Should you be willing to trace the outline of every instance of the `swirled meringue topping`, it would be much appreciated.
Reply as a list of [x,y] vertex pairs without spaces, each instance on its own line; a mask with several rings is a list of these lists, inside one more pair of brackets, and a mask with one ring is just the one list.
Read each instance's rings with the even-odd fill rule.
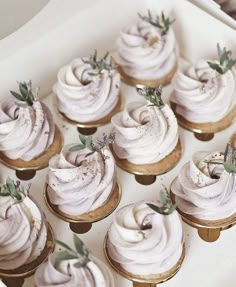
[[161,160],[173,151],[177,144],[178,140],[178,127],[176,119],[171,109],[166,104],[163,108],[158,108],[154,106],[147,106],[147,102],[133,102],[128,104],[123,111],[113,116],[111,121],[114,127],[116,137],[113,146],[113,148],[117,156],[122,159],[126,159],[130,162],[136,164],[145,164],[157,162]]
[[166,35],[162,35],[160,30],[144,20],[138,19],[135,24],[130,25],[121,32],[116,44],[117,46],[117,52],[116,61],[127,75],[137,79],[150,80],[155,80],[160,79],[167,75],[172,70],[176,64],[177,59],[176,42],[175,36],[172,28],[169,29]]
[[69,215],[77,216],[95,209],[102,206],[108,199],[112,192],[116,183],[116,172],[114,159],[109,149],[105,147],[98,152],[95,152],[88,156],[85,156],[92,152],[88,148],[75,152],[70,152],[69,149],[72,145],[65,147],[60,154],[55,156],[49,161],[48,188],[48,193],[51,203],[57,206],[61,211]]
[[39,256],[40,256],[45,246],[47,237],[47,227],[45,218],[41,211],[33,201],[27,196],[22,200],[24,201],[16,202],[11,196],[0,196],[0,269],[11,270],[32,262]]
[[146,202],[141,202],[129,205],[122,208],[116,213],[115,218],[109,229],[107,245],[109,255],[112,259],[120,264],[127,271],[139,275],[145,275],[158,274],[167,271],[176,265],[181,256],[183,247],[183,230],[181,220],[177,212],[175,210],[168,216],[157,213],[147,206]]
[[36,287],[51,287],[55,286],[60,287],[114,287],[114,280],[110,271],[105,264],[96,258],[92,258],[86,266],[78,268],[74,266],[76,260],[74,259],[62,261],[59,262],[55,260],[55,254],[51,254],[48,259],[48,261],[40,266],[37,270],[35,276],[35,281]]
[[14,100],[7,100],[0,103],[0,151],[10,159],[21,159],[27,161],[29,161],[40,155],[49,148],[53,141],[54,137],[54,128],[55,130],[53,119],[50,110],[44,104],[39,101],[34,101],[32,106],[24,107],[19,107]]
[[119,98],[120,76],[118,72],[114,69],[109,71],[103,70],[101,74],[95,75],[89,75],[94,72],[94,71],[89,64],[83,62],[81,58],[79,58],[74,60],[68,65],[61,68],[58,73],[57,80],[54,90],[57,96],[59,111],[65,114],[70,119],[80,122],[87,122],[99,120],[111,112],[117,104]]
[[206,60],[201,60],[196,65],[188,67],[182,71],[178,72],[173,80],[174,93],[171,99],[176,105],[176,113],[182,116],[189,121],[198,123],[215,122],[222,119],[233,107],[236,103],[236,70],[233,68],[222,75],[210,68]]
[[236,174],[226,172],[222,164],[207,163],[211,161],[215,162],[219,161],[223,161],[223,155],[218,152],[211,153],[203,152],[198,152],[193,155],[193,159],[182,168],[178,176],[174,181],[171,188],[173,193],[175,194],[175,198],[178,208],[185,213],[192,215],[196,218],[210,220],[216,220],[228,217],[236,213]]

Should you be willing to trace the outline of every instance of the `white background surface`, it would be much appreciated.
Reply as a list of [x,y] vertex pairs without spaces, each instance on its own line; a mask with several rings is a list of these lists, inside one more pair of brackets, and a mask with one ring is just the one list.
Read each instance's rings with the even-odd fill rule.
[[[213,58],[216,53],[216,43],[219,42],[233,49],[236,56],[236,41],[235,32],[221,23],[184,0],[149,0],[145,1],[137,0],[89,0],[85,1],[69,0],[51,0],[47,6],[30,22],[15,33],[4,39],[0,43],[0,51],[1,99],[9,95],[8,90],[16,87],[16,80],[26,80],[31,79],[41,86],[41,94],[45,96],[50,93],[52,85],[55,81],[58,68],[77,56],[89,55],[96,47],[101,53],[114,48],[114,42],[121,28],[133,21],[136,17],[138,11],[144,13],[147,6],[158,12],[164,9],[176,19],[175,28],[182,56],[192,62],[200,58]],[[186,257],[181,269],[177,275],[167,282],[162,284],[163,287],[173,286],[178,287],[235,287],[235,277],[236,255],[235,249],[236,227],[222,232],[220,237],[215,243],[206,243],[197,236],[196,230],[184,224],[186,241]],[[180,128],[180,136],[184,145],[184,154],[179,164],[167,174],[160,176],[153,185],[145,186],[136,183],[133,176],[118,169],[118,173],[121,183],[123,194],[119,207],[143,199],[155,199],[162,183],[168,187],[184,163],[190,159],[193,152],[199,150],[223,150],[227,140],[236,129],[236,124],[225,130],[215,135],[214,139],[208,142],[201,142],[195,139],[193,134]],[[56,238],[72,244],[72,233],[69,228],[68,224],[55,217],[47,208],[43,199],[43,189],[47,174],[47,169],[38,172],[32,183],[31,193],[40,204],[53,228]],[[103,240],[114,215],[114,213],[107,218],[93,225],[92,231],[80,236],[95,256],[105,261],[103,253]],[[63,122],[54,114],[56,121],[63,132],[65,143],[77,142],[77,135],[76,128]],[[126,101],[131,101],[139,98],[134,89],[122,83],[121,91]],[[133,286],[130,282],[113,272],[117,287],[126,287]],[[13,171],[0,165],[1,171],[1,180],[14,175]],[[164,88],[164,100],[167,100],[171,92],[171,86]],[[33,287],[33,276],[25,281],[25,287]],[[55,109],[51,96],[45,100],[54,112]]]

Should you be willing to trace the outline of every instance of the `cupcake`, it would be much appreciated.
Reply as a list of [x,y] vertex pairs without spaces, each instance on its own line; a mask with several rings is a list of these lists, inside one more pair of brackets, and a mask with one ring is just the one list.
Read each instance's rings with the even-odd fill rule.
[[218,50],[219,60],[215,60],[214,62],[203,60],[198,61],[195,65],[190,65],[182,71],[179,71],[173,81],[173,85],[174,91],[171,98],[172,107],[175,113],[179,123],[182,127],[194,132],[197,138],[204,140],[204,133],[206,140],[211,139],[214,135],[215,132],[220,131],[232,124],[236,114],[236,70],[233,66],[235,65],[236,61],[232,59],[230,51],[225,48],[221,49],[218,43]]
[[119,74],[113,65],[111,57],[109,61],[107,52],[104,57],[99,60],[97,58],[97,52],[96,52],[88,58],[78,58],[72,61],[70,64],[63,67],[59,70],[57,77],[57,82],[54,88],[57,100],[58,109],[63,118],[76,125],[82,128],[87,128],[97,127],[109,123],[111,116],[120,109],[121,102],[120,95],[120,76]]
[[145,97],[146,101],[132,102],[128,104],[123,111],[113,116],[111,121],[114,127],[116,137],[112,147],[118,166],[127,171],[136,175],[136,178],[141,184],[143,179],[146,175],[152,179],[150,183],[154,182],[157,175],[167,172],[175,166],[180,159],[182,151],[181,144],[178,135],[178,127],[176,118],[169,106],[164,103],[161,98],[161,87],[156,88],[156,89],[139,85],[137,85],[137,92],[141,95]]
[[177,273],[182,263],[184,256],[183,232],[182,221],[171,202],[166,192],[161,191],[161,201],[154,201],[150,202],[144,201],[128,205],[120,209],[115,215],[114,220],[109,229],[107,235],[105,242],[105,251],[108,260],[112,267],[128,279],[134,282],[149,283],[159,283],[167,280]]
[[19,92],[10,91],[15,98],[5,100],[0,103],[0,144],[1,162],[11,168],[18,170],[34,170],[47,167],[49,158],[58,151],[61,146],[62,139],[58,129],[55,125],[50,111],[45,104],[38,100],[38,89],[33,89],[31,82],[27,83],[19,83]]
[[117,53],[115,59],[119,67],[119,71],[121,74],[123,81],[131,85],[142,84],[154,87],[161,85],[167,85],[171,80],[177,69],[177,46],[174,32],[171,27],[171,25],[174,21],[165,16],[163,12],[160,17],[158,16],[153,16],[149,10],[148,15],[144,16],[140,15],[136,22],[122,30],[117,40],[116,45]]
[[60,153],[52,158],[49,163],[49,169],[48,180],[46,190],[46,200],[53,211],[55,213],[63,219],[70,222],[80,223],[85,222],[93,222],[102,219],[113,211],[119,202],[120,195],[115,164],[112,154],[107,145],[114,140],[114,134],[112,133],[108,136],[103,133],[103,138],[97,141],[93,141],[92,136],[87,136],[79,135],[81,143],[78,145],[69,145],[64,147]]
[[37,270],[35,274],[35,287],[51,287],[55,286],[72,287],[114,287],[115,285],[113,277],[110,271],[106,265],[102,262],[96,258],[92,256],[81,240],[74,234],[74,240],[75,250],[74,250],[63,242],[57,241],[58,245],[60,243],[64,250],[62,251],[55,252],[49,256],[48,261],[41,265]]
[[178,204],[178,209],[182,216],[184,221],[194,227],[196,227],[201,238],[207,241],[214,241],[219,237],[221,229],[222,230],[230,227],[236,223],[236,150],[233,148],[231,143],[228,143],[225,154],[218,152],[198,152],[194,154],[192,160],[185,164],[171,185],[172,199]]
[[30,276],[41,263],[46,260],[54,245],[52,232],[43,213],[30,197],[29,194],[29,189],[22,186],[19,181],[14,182],[13,180],[8,177],[5,184],[1,186],[0,199],[0,211],[1,215],[0,228],[0,277],[3,278],[3,282],[7,283],[9,278],[14,277],[25,277]]

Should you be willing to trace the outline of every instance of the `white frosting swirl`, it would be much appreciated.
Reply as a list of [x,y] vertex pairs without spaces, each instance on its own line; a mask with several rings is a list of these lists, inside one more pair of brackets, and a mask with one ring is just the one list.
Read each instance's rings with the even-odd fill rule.
[[117,40],[117,52],[116,61],[127,75],[137,79],[148,80],[156,80],[165,77],[173,69],[176,64],[177,59],[176,44],[175,36],[172,28],[169,29],[166,35],[161,35],[159,28],[155,27],[149,23],[140,19],[138,19],[135,24],[133,24],[124,29]]
[[17,106],[14,100],[7,100],[0,103],[0,151],[10,159],[21,159],[27,161],[29,161],[42,154],[46,150],[47,150],[52,143],[54,138],[54,128],[55,130],[53,119],[50,110],[44,104],[39,101],[35,101],[33,105],[25,108]]
[[11,196],[0,196],[0,269],[11,270],[32,262],[39,256],[40,256],[45,246],[47,237],[47,227],[45,217],[37,206],[28,196],[24,198],[24,200],[20,202],[16,202]]
[[158,162],[172,152],[176,146],[178,141],[178,125],[175,116],[170,108],[166,105],[160,109],[156,107],[148,107],[146,102],[134,102],[127,105],[123,112],[121,112],[112,117],[111,121],[115,129],[116,136],[113,148],[117,156],[122,159],[126,159],[130,162],[136,164],[145,164]]
[[162,215],[157,213],[147,206],[145,202],[141,202],[129,205],[122,208],[116,213],[114,221],[111,225],[108,232],[108,239],[107,246],[109,255],[112,259],[120,264],[127,271],[139,275],[145,275],[158,274],[167,271],[176,265],[181,256],[183,248],[183,231],[181,219],[176,211],[169,215]]
[[51,287],[55,286],[60,287],[114,287],[114,280],[110,271],[105,264],[98,259],[94,258],[84,267],[78,268],[73,265],[77,262],[75,259],[58,262],[55,259],[55,254],[51,254],[48,259],[48,261],[41,265],[37,270],[35,276],[35,281],[36,287]]
[[57,96],[59,111],[65,114],[70,119],[80,122],[89,122],[99,120],[111,112],[115,107],[119,98],[120,76],[116,70],[109,71],[105,70],[96,76],[89,75],[89,73],[94,73],[97,71],[92,69],[90,65],[83,62],[81,58],[79,58],[74,60],[68,65],[61,68],[58,73],[57,79],[57,83],[54,88],[54,90]]
[[77,152],[68,152],[71,145],[65,147],[60,154],[53,157],[49,162],[49,168],[48,181],[49,187],[48,192],[49,198],[52,204],[57,205],[60,210],[68,215],[77,216],[95,209],[102,206],[106,202],[113,191],[116,181],[116,172],[114,159],[109,149],[105,148],[86,157],[87,154],[92,152],[88,149],[84,149]]
[[198,123],[215,122],[222,119],[233,107],[236,103],[236,70],[233,68],[224,74],[222,75],[211,69],[207,63],[207,60],[201,60],[196,65],[187,67],[183,72],[179,71],[173,80],[174,93],[171,100],[176,103],[176,113],[182,116],[189,121]]
[[176,195],[176,202],[180,210],[197,218],[208,220],[216,220],[228,217],[236,213],[236,174],[225,172],[223,165],[209,164],[205,161],[223,161],[223,155],[217,152],[211,153],[203,152],[199,152],[194,154],[192,161],[188,162],[181,170],[178,176],[174,181],[171,188],[173,193]]

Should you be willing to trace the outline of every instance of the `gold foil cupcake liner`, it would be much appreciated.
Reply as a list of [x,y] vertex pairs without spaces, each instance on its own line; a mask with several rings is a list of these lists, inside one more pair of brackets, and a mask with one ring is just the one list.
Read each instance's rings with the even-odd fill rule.
[[158,175],[160,175],[166,173],[175,167],[180,160],[181,159],[183,150],[182,145],[180,139],[179,139],[175,148],[172,152],[160,161],[156,163],[148,164],[134,164],[125,159],[122,159],[118,158],[113,149],[111,145],[110,148],[115,159],[117,166],[126,171],[129,173],[134,174],[135,176],[136,181],[144,185],[149,185],[155,182],[157,174]]
[[122,81],[129,85],[134,86],[135,86],[138,84],[144,85],[150,87],[155,88],[161,85],[164,86],[168,85],[171,81],[175,74],[177,70],[178,66],[177,61],[176,63],[172,70],[166,75],[162,78],[154,80],[147,80],[137,79],[127,75],[123,70],[121,66],[118,66],[117,69],[121,76]]
[[52,144],[44,153],[37,157],[29,161],[25,161],[20,159],[14,160],[7,158],[1,151],[0,154],[0,162],[11,169],[15,170],[16,172],[17,177],[22,180],[27,180],[33,178],[36,173],[36,171],[47,167],[49,161],[51,157],[60,152],[63,145],[63,138],[59,129],[56,125],[55,128],[55,132],[54,139]]
[[63,113],[58,110],[58,113],[61,118],[67,122],[77,127],[78,132],[85,135],[90,135],[94,134],[97,130],[97,128],[105,125],[109,123],[112,117],[112,116],[121,111],[123,105],[122,100],[122,96],[123,95],[119,94],[119,98],[117,103],[113,110],[105,116],[102,118],[96,121],[94,121],[83,123],[78,122],[70,119]]
[[143,275],[141,275],[133,274],[125,270],[124,269],[121,265],[112,259],[109,255],[109,254],[107,246],[108,238],[108,234],[106,234],[104,241],[104,245],[103,247],[105,256],[107,260],[113,269],[123,277],[133,282],[133,287],[154,287],[157,285],[156,284],[165,282],[173,277],[179,270],[181,266],[185,256],[185,247],[183,243],[183,248],[182,253],[177,263],[169,270],[165,272],[157,274]]
[[117,207],[120,201],[121,197],[121,189],[120,185],[117,180],[114,186],[113,190],[110,196],[106,202],[100,207],[92,211],[82,214],[78,216],[73,216],[66,214],[59,210],[58,206],[52,204],[50,201],[48,194],[48,186],[46,183],[44,190],[44,198],[47,205],[51,212],[61,219],[65,221],[70,223],[70,227],[73,232],[81,234],[86,232],[90,230],[92,226],[92,224],[105,218],[111,214]]
[[232,108],[230,112],[222,119],[216,122],[196,123],[191,122],[187,120],[182,116],[177,113],[176,112],[176,104],[170,101],[170,105],[177,119],[179,125],[183,128],[190,131],[194,132],[195,137],[200,140],[203,141],[208,141],[210,140],[214,137],[214,133],[224,130],[232,124],[236,118],[236,105]]
[[3,283],[7,285],[7,287],[19,287],[23,285],[24,281],[24,279],[34,274],[36,270],[40,265],[46,261],[48,257],[53,251],[55,246],[55,242],[53,232],[51,227],[49,223],[48,222],[47,237],[46,244],[44,249],[39,257],[33,261],[18,268],[11,270],[6,270],[0,269],[0,278],[2,279]]
[[[177,207],[177,210],[180,214],[184,222],[193,227],[197,229],[200,238],[207,242],[212,242],[216,241],[219,237],[220,236],[220,232],[231,227],[236,224],[236,213],[226,218],[218,220],[206,220],[197,218],[191,215],[187,214],[183,212]],[[175,196],[170,187],[170,196],[173,203],[175,203]],[[172,182],[171,187],[173,183],[174,182]]]

